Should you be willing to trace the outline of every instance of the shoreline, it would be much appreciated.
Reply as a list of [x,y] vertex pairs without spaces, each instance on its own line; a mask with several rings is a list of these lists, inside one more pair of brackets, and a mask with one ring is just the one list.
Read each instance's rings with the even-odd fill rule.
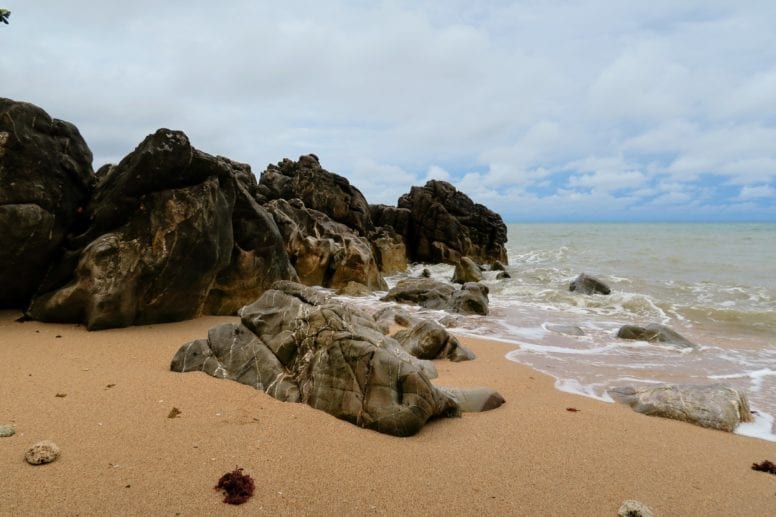
[[[512,345],[463,335],[457,337],[477,354],[477,360],[459,363],[436,361],[438,385],[495,387],[506,399],[506,405],[488,412],[430,422],[414,437],[398,438],[359,428],[302,404],[282,403],[243,384],[215,379],[203,373],[170,373],[169,363],[180,344],[204,336],[210,326],[237,318],[209,316],[182,322],[91,332],[73,324],[17,323],[18,311],[0,311],[0,423],[14,423],[17,435],[0,439],[0,461],[6,468],[5,484],[0,494],[0,515],[105,514],[201,515],[222,512],[286,515],[375,514],[479,515],[536,514],[614,515],[624,499],[638,499],[657,514],[764,515],[776,510],[776,477],[751,470],[751,463],[776,459],[772,442],[705,429],[685,423],[641,415],[626,407],[556,390],[552,377],[505,358]],[[213,487],[222,474],[240,466],[257,481],[255,496],[239,508],[226,505]],[[25,448],[42,439],[53,439],[62,449],[62,458],[51,464],[32,468],[22,460]],[[166,418],[174,406],[182,412],[177,418]]]

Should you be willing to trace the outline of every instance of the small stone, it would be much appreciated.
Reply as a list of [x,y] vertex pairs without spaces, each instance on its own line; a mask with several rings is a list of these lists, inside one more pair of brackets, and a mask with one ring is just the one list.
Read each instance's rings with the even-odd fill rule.
[[618,517],[653,517],[653,513],[649,507],[638,501],[634,500],[625,500],[622,504],[618,511]]
[[15,433],[15,427],[11,424],[2,424],[4,425],[0,425],[0,437],[9,437],[14,435]]
[[51,441],[45,440],[32,445],[25,453],[25,460],[32,465],[39,465],[54,462],[59,456],[61,451],[59,447]]
[[181,413],[181,412],[177,407],[173,407],[169,413],[168,416],[168,418],[177,418]]

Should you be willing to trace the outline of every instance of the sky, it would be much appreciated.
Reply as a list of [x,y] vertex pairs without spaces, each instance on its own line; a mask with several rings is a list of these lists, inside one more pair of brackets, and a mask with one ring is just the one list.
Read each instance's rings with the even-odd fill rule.
[[250,164],[257,176],[271,163],[309,153],[318,155],[324,168],[348,178],[373,203],[397,204],[398,197],[430,179],[444,179],[509,221],[776,221],[776,1],[670,0],[382,1],[141,1],[125,2],[0,0],[0,6],[12,11],[9,25],[0,25],[0,96],[35,103],[54,117],[75,123],[93,152],[95,170],[104,163],[116,163],[159,127],[183,130],[197,149]]

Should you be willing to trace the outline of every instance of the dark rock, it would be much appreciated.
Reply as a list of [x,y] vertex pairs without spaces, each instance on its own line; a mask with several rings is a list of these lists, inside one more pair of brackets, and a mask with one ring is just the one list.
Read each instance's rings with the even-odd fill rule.
[[421,359],[447,359],[456,362],[475,359],[475,354],[459,343],[456,337],[451,335],[440,325],[436,322],[425,320],[417,323],[409,329],[399,331],[393,336],[400,344],[406,350],[412,355]]
[[411,278],[399,281],[381,300],[418,305],[429,309],[444,310],[465,314],[477,314],[486,315],[488,311],[488,287],[482,284],[470,282],[463,285],[459,290],[451,285],[427,278]]
[[509,273],[505,271],[502,271],[497,274],[496,279],[499,280],[508,279],[512,278],[510,274]]
[[290,200],[296,198],[301,199],[306,207],[323,213],[333,220],[355,230],[363,237],[369,236],[374,228],[368,203],[361,192],[350,184],[346,178],[323,169],[315,155],[300,156],[298,161],[285,159],[276,165],[270,165],[261,175],[259,182],[264,187],[259,201],[263,202],[279,199]]
[[623,387],[612,388],[607,391],[616,401],[629,405],[637,412],[648,415],[680,420],[704,427],[732,432],[740,422],[751,422],[752,418],[745,394],[727,386],[716,384],[712,385],[667,385],[643,388]]
[[409,231],[411,218],[411,211],[406,208],[401,208],[380,204],[369,205],[371,217],[374,225],[377,227],[389,227],[406,242],[409,235]]
[[308,208],[298,199],[287,201],[283,199],[276,199],[265,205],[275,221],[285,241],[288,254],[301,282],[307,285],[315,285],[337,289],[352,281],[358,282],[373,290],[383,290],[388,289],[380,273],[369,242],[355,233],[350,228],[333,220],[322,212]]
[[[175,371],[198,371],[205,368],[221,378],[242,379],[282,379],[298,387],[299,401],[360,426],[399,436],[415,434],[432,417],[458,415],[463,408],[457,397],[435,387],[423,369],[422,362],[405,352],[396,340],[382,334],[371,318],[355,308],[329,300],[314,289],[289,282],[277,282],[274,289],[267,291],[254,303],[240,310],[241,325],[227,324],[211,329],[208,338],[183,345],[174,358],[171,367]],[[244,347],[248,349],[235,364],[218,358],[218,366],[208,366],[215,361],[206,357],[208,348],[214,356],[224,358]],[[247,374],[259,365],[267,370],[269,374]],[[488,400],[498,401],[499,396],[491,390]],[[480,409],[495,407],[495,403],[481,405]],[[260,380],[260,384],[272,394],[267,384]],[[190,358],[193,350],[198,354]]]
[[419,320],[403,309],[389,305],[381,309],[374,314],[373,313],[373,318],[381,329],[383,328],[388,329],[383,333],[388,334],[391,326],[398,325],[406,328],[415,325]]
[[0,309],[13,308],[24,309],[42,282],[51,262],[58,259],[61,247],[69,233],[78,233],[83,222],[84,210],[94,186],[95,178],[92,168],[92,154],[77,129],[70,123],[51,118],[45,111],[31,104],[0,98],[0,229]]
[[637,340],[651,342],[665,343],[678,346],[684,348],[691,348],[696,349],[699,347],[671,329],[662,325],[656,323],[652,323],[644,327],[629,325],[624,325],[618,330],[617,337],[622,339]]
[[482,280],[482,275],[479,267],[470,257],[462,257],[455,267],[454,273],[451,282],[463,284],[469,282],[478,282]]
[[409,258],[413,261],[434,263],[443,262],[455,264],[464,256],[468,256],[477,261],[484,263],[492,263],[495,259],[506,263],[507,257],[504,245],[507,240],[506,226],[499,215],[482,205],[474,203],[468,196],[458,191],[450,184],[444,181],[432,180],[422,187],[412,187],[410,192],[399,198],[398,207],[410,210],[411,214],[406,243]]
[[506,270],[506,266],[501,262],[497,260],[492,263],[491,265],[491,271],[500,271],[505,272]]
[[89,224],[83,233],[70,239],[64,258],[52,267],[28,310],[30,317],[45,321],[84,322],[89,329],[96,329],[190,319],[204,312],[233,313],[239,304],[268,287],[270,282],[281,278],[296,278],[274,222],[246,193],[247,166],[195,150],[182,132],[161,129],[148,137],[117,165],[103,168],[93,197],[87,208]]
[[429,269],[425,268],[422,271],[420,276],[423,278],[431,278],[431,273]]
[[601,294],[608,295],[611,291],[607,285],[601,281],[595,278],[582,273],[570,283],[568,290],[582,294]]

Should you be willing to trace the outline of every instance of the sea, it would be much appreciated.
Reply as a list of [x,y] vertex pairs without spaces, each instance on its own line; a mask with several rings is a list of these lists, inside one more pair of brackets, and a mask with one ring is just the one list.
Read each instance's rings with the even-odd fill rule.
[[[736,433],[776,442],[776,223],[656,223],[549,223],[508,224],[508,279],[496,279],[497,272],[484,271],[484,282],[490,289],[490,313],[486,316],[456,316],[454,332],[503,342],[506,360],[523,364],[554,377],[557,389],[613,403],[606,390],[618,386],[650,386],[668,383],[687,384],[723,383],[746,393],[755,417],[754,423],[740,424]],[[616,335],[621,325],[645,325],[651,323],[666,325],[699,346],[695,349],[620,339]],[[585,295],[569,291],[569,283],[582,272],[609,284],[611,295]],[[391,287],[404,277],[419,276],[423,269],[429,269],[433,278],[449,282],[453,266],[415,264],[403,273],[385,279]],[[377,302],[382,293],[376,293],[370,298],[349,300],[373,310],[385,302]],[[443,312],[410,308],[428,317],[441,319]]]

